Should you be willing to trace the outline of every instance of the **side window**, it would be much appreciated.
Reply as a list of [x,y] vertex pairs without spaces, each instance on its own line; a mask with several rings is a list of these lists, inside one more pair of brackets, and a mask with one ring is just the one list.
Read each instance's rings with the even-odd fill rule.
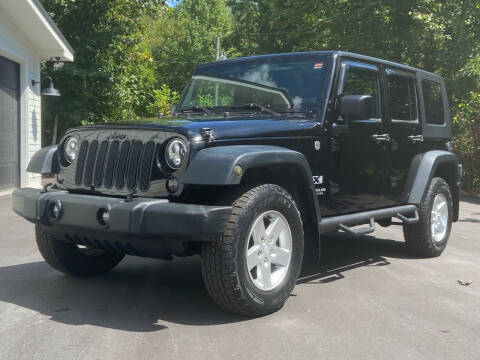
[[372,68],[368,67],[360,67],[350,66],[344,78],[342,95],[371,95],[373,99],[373,106],[371,118],[378,119],[380,118],[379,81],[378,71],[372,66]]
[[408,121],[415,121],[418,119],[417,106],[417,102],[416,83],[413,77],[391,74],[387,78],[389,97],[389,109],[390,119]]
[[441,88],[441,84],[433,81],[427,80],[422,80],[423,98],[424,98],[426,118],[425,121],[429,124],[444,125],[444,107]]

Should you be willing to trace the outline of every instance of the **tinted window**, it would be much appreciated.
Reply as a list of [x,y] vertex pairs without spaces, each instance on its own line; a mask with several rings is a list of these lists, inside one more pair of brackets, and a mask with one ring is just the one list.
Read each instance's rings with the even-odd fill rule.
[[441,84],[436,82],[427,80],[422,81],[423,94],[425,105],[426,118],[425,121],[430,124],[444,124],[444,108],[441,89]]
[[317,100],[322,94],[322,87],[328,72],[328,66],[329,58],[324,56],[317,56],[313,57],[276,57],[247,61],[218,62],[210,65],[199,67],[196,71],[190,84],[185,93],[186,95],[182,103],[181,108],[199,105],[211,107],[230,107],[239,106],[250,103],[255,103],[272,108],[277,111],[287,110],[285,104],[296,110],[304,110],[318,107]]
[[412,121],[417,120],[417,100],[415,79],[407,76],[391,75],[388,78],[389,104],[390,119]]
[[371,118],[380,118],[379,103],[379,83],[378,72],[373,69],[367,68],[356,67],[350,66],[344,80],[342,95],[371,95],[373,99],[373,106]]

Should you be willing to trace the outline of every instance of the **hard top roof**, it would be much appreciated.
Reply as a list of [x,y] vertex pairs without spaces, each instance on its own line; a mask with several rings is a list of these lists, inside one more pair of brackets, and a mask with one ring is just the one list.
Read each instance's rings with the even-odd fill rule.
[[298,52],[286,53],[270,54],[241,57],[234,58],[212,62],[198,66],[199,69],[203,67],[211,66],[216,64],[223,63],[227,63],[241,61],[248,61],[264,59],[278,57],[284,57],[288,56],[297,57],[303,56],[314,55],[325,55],[345,57],[366,61],[371,62],[379,63],[385,65],[395,67],[401,69],[422,73],[442,79],[442,77],[436,74],[427,71],[401,64],[377,58],[354,53],[342,51],[314,51],[310,52]]

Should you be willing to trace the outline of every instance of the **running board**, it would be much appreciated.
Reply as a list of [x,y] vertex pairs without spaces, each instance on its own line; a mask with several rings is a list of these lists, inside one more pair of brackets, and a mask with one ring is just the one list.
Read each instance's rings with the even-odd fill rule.
[[[387,218],[395,217],[404,223],[411,224],[419,221],[418,208],[414,205],[405,205],[396,207],[374,210],[363,212],[345,215],[323,218],[319,224],[320,232],[323,233],[339,230],[346,232],[352,235],[364,235],[373,232],[375,229],[375,221]],[[352,229],[351,226],[353,226],[366,223],[367,221],[370,227],[358,229]],[[413,214],[413,217],[406,217],[410,214]]]

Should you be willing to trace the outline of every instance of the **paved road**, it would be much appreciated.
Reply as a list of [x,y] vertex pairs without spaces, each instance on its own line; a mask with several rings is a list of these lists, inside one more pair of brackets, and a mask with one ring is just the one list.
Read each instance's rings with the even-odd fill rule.
[[[342,235],[329,235],[324,248],[323,262],[306,264],[299,282],[286,306],[278,313],[260,319],[248,319],[223,312],[213,305],[202,285],[198,258],[182,259],[169,262],[130,257],[125,259],[114,271],[103,277],[92,279],[76,279],[57,273],[43,262],[34,244],[33,226],[11,212],[9,196],[0,198],[0,359],[256,359],[480,359],[480,202],[473,200],[461,202],[461,221],[455,224],[449,245],[443,256],[433,259],[414,259],[404,251],[401,228],[397,227],[381,229],[373,237],[367,236],[354,240]],[[470,287],[459,285],[456,280],[473,281]]]

